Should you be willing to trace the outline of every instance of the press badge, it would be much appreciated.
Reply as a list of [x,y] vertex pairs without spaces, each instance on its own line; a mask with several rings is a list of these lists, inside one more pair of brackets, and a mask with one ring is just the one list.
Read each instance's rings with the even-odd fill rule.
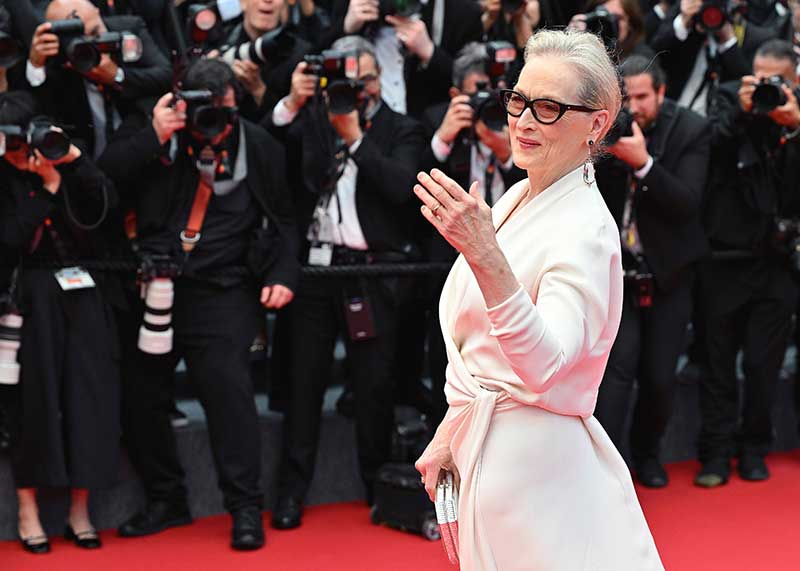
[[308,264],[312,266],[322,266],[327,267],[332,265],[333,253],[334,223],[327,209],[327,201],[321,200],[315,209],[314,220],[309,229],[307,237],[311,243],[309,253]]
[[71,267],[61,269],[55,273],[55,277],[63,291],[67,291],[79,289],[86,289],[95,287],[96,285],[89,272],[82,268],[78,267]]
[[333,245],[329,243],[313,243],[309,250],[308,264],[312,266],[321,266],[328,267],[332,265],[333,249]]

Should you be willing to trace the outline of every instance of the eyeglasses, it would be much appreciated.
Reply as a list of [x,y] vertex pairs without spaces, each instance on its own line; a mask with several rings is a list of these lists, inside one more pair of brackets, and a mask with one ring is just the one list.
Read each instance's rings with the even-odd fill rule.
[[358,79],[364,83],[365,84],[371,84],[378,81],[378,76],[374,74],[368,74]]
[[506,111],[511,117],[520,117],[528,107],[529,108],[535,120],[542,124],[549,125],[557,122],[569,110],[589,113],[600,110],[578,105],[565,104],[551,99],[543,98],[529,100],[526,96],[512,90],[505,89],[500,92],[501,96],[501,100]]

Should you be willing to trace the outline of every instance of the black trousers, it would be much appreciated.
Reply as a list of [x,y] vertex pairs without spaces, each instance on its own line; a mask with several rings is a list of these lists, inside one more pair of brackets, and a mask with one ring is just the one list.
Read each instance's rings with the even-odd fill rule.
[[[714,261],[701,265],[700,276],[706,314],[706,341],[711,373],[700,385],[700,402],[702,421],[699,443],[699,459],[704,462],[714,458],[731,458],[735,453],[763,456],[769,451],[773,435],[771,411],[775,396],[776,385],[790,335],[792,316],[797,304],[798,290],[788,268],[778,260],[759,259],[751,261],[722,262]],[[739,388],[736,371],[737,355],[741,349],[743,354],[744,385],[741,422],[739,422]]]
[[[329,382],[336,338],[341,331],[345,332],[351,381],[355,400],[355,417],[360,470],[369,499],[377,470],[384,463],[390,460],[392,431],[394,423],[393,392],[393,368],[397,342],[397,299],[382,286],[382,280],[364,280],[359,286],[349,281],[303,280],[297,298],[288,306],[291,347],[291,391],[284,424],[282,457],[278,488],[279,497],[304,498],[310,485],[314,470],[319,438],[324,393]],[[367,293],[372,309],[376,334],[373,339],[349,342],[344,319],[344,297],[354,291],[354,287]]]
[[446,382],[446,370],[448,363],[445,344],[440,323],[439,303],[446,276],[436,276],[431,278],[431,285],[432,294],[429,301],[429,316],[427,325],[428,343],[428,354],[430,373],[432,383],[433,399],[431,417],[431,430],[435,430],[445,417],[448,409],[448,405],[444,391]]
[[634,294],[626,285],[620,329],[610,355],[605,375],[600,386],[595,416],[601,423],[619,450],[623,449],[627,436],[624,431],[634,384],[637,380],[639,389],[630,434],[631,452],[635,463],[659,456],[662,437],[672,414],[677,361],[684,348],[688,323],[691,317],[693,275],[686,269],[686,275],[675,289],[668,292],[656,290],[651,308],[636,308]]
[[14,429],[12,459],[16,487],[49,487],[104,488],[113,486],[117,482],[120,447],[120,399],[119,354],[113,313],[99,288],[62,291],[51,270],[24,270],[21,282],[22,302],[25,310],[19,359],[21,366],[20,380],[12,425]]
[[169,415],[173,405],[172,374],[180,358],[186,359],[188,372],[205,412],[213,456],[226,509],[231,513],[244,506],[262,506],[260,430],[250,374],[250,348],[263,314],[256,289],[244,286],[225,289],[180,280],[176,285],[173,313],[174,344],[172,352],[166,355],[152,355],[136,350],[131,374],[124,387],[124,427],[127,446],[133,463],[142,480],[149,499],[155,501],[184,502],[187,494],[184,484],[184,472],[179,462],[174,434]]

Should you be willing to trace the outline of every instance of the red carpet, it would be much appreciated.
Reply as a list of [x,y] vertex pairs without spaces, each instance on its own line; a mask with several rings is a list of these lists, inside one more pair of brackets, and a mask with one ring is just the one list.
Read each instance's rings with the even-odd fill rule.
[[[53,553],[43,556],[26,555],[15,542],[0,542],[0,571],[200,571],[211,570],[252,571],[443,571],[450,569],[440,545],[411,535],[370,525],[367,509],[358,503],[310,508],[301,530],[285,532],[268,531],[268,547],[254,553],[235,553],[228,549],[229,517],[213,517],[148,538],[124,540],[109,532],[104,533],[105,548],[97,552],[83,552],[59,539],[53,542]],[[670,466],[671,485],[664,490],[639,490],[643,506],[666,567],[670,571],[795,571],[800,569],[800,543],[798,539],[798,515],[800,511],[800,451],[772,456],[769,463],[773,476],[767,483],[747,483],[734,477],[729,485],[715,490],[704,490],[693,487],[691,481],[697,464],[691,462]]]

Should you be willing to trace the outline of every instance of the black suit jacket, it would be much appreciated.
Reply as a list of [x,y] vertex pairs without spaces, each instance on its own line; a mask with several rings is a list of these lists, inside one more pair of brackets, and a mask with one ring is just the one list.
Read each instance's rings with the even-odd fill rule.
[[[110,31],[132,31],[142,39],[144,47],[143,55],[139,62],[121,65],[126,77],[119,88],[112,91],[113,104],[123,119],[132,112],[151,109],[158,97],[171,90],[172,81],[172,69],[166,58],[153,43],[141,18],[134,16],[116,16],[103,19]],[[94,150],[94,131],[92,114],[82,75],[49,62],[46,67],[47,79],[41,86],[31,89],[38,101],[43,113],[65,125],[70,134],[82,148],[92,155]]]
[[[358,167],[356,194],[356,206],[360,225],[371,251],[408,253],[414,249],[414,237],[408,223],[411,209],[418,211],[413,190],[424,145],[424,134],[421,126],[417,121],[394,112],[383,102],[352,158]],[[317,163],[329,161],[328,157],[309,156],[308,149],[304,149],[303,134],[314,119],[309,109],[304,108],[293,122],[287,127],[276,128],[269,119],[265,122],[275,134],[286,142],[289,165],[289,179],[298,209],[298,234],[305,244],[307,230],[312,220],[314,208],[319,200],[319,190],[310,188],[306,177],[303,159]]]
[[[708,246],[701,223],[701,205],[708,172],[711,133],[709,124],[705,119],[667,99],[662,106],[656,124],[648,137],[648,149],[655,161],[648,175],[638,182],[634,197],[634,206],[638,230],[647,261],[661,290],[667,291],[677,285],[685,268],[708,253]],[[598,186],[617,224],[621,227],[626,197],[629,190],[627,183],[630,168],[615,159],[607,159],[598,165],[597,174]]]
[[[413,56],[406,58],[405,71],[407,90],[407,110],[410,115],[420,118],[426,108],[436,103],[447,101],[449,88],[452,84],[453,61],[460,49],[469,42],[480,41],[483,34],[483,29],[480,17],[481,13],[478,3],[462,0],[431,0],[423,10],[422,16],[430,35],[432,28],[434,2],[446,1],[442,40],[440,45],[435,47],[433,55],[427,66],[423,68],[419,59]],[[335,0],[333,9],[331,29],[321,43],[321,47],[327,47],[337,39],[345,35],[343,23],[351,0]]]
[[[673,23],[680,10],[678,5],[672,7],[649,43],[656,53],[665,52],[660,59],[668,78],[667,96],[674,99],[679,98],[689,78],[698,54],[703,50],[706,36],[694,29],[690,30],[689,37],[683,42],[678,40],[674,32]],[[742,46],[736,45],[719,54],[720,82],[732,81],[752,72],[752,61],[759,46],[766,40],[778,37],[785,33],[781,28],[768,26],[764,27],[748,22],[746,26]]]
[[[168,166],[162,160],[168,147],[160,145],[149,116],[132,115],[124,122],[107,148],[98,160],[99,166],[118,184],[125,203],[136,208],[137,220],[137,236],[144,249],[161,253],[176,253],[179,237],[171,236],[165,240],[165,233],[186,189],[197,189],[199,173],[188,153],[179,151],[174,163]],[[242,119],[240,125],[245,131],[248,173],[245,183],[264,216],[269,220],[267,234],[254,236],[253,247],[257,248],[265,242],[274,244],[275,248],[263,255],[276,258],[275,263],[259,278],[264,285],[283,284],[296,292],[300,269],[297,260],[298,243],[295,231],[294,209],[286,182],[285,157],[282,146],[261,127]]]
[[[463,132],[458,135],[446,163],[440,163],[434,154],[430,143],[433,136],[443,121],[450,103],[440,103],[429,108],[424,112],[423,123],[426,130],[426,144],[422,162],[422,169],[428,172],[435,167],[439,169],[465,189],[469,189],[472,181],[471,174],[471,152],[472,146],[468,133]],[[459,253],[424,219],[419,217],[420,231],[424,231],[428,235],[427,246],[427,255],[431,261],[440,262],[447,262],[454,261]],[[506,190],[514,184],[527,176],[524,171],[514,166],[508,171],[498,169],[503,178]]]

